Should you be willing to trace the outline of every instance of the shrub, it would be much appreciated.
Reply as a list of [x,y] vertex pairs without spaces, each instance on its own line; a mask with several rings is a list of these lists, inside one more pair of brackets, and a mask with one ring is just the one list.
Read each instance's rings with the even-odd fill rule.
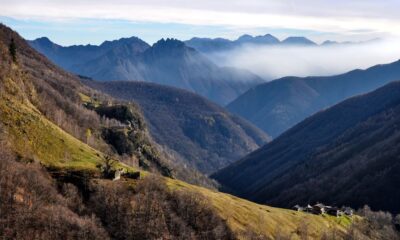
[[182,192],[171,192],[166,186],[162,178],[152,175],[139,181],[133,189],[127,186],[124,186],[117,182],[110,183],[103,182],[93,185],[93,194],[88,205],[91,209],[101,220],[103,224],[113,239],[221,239],[233,239],[233,235],[223,220],[219,218],[204,198],[200,195]]
[[368,206],[364,206],[363,208],[359,210],[357,214],[364,218],[363,219],[355,220],[350,227],[344,239],[354,240],[363,239],[391,239],[393,240],[400,239],[400,234],[396,231],[393,218],[391,214],[386,212],[379,211],[375,212],[371,210]]
[[69,207],[66,200],[58,193],[50,177],[38,166],[34,164],[25,164],[14,162],[14,156],[2,145],[0,148],[0,239],[36,239],[40,240],[63,239],[109,239],[107,234],[94,217],[84,216],[80,216],[72,211]]

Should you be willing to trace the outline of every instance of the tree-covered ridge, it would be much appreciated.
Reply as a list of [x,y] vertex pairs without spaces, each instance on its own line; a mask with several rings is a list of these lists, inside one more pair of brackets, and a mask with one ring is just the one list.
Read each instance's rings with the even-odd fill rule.
[[181,164],[189,165],[204,173],[211,173],[233,162],[266,143],[270,139],[267,135],[246,121],[231,114],[217,105],[193,93],[187,91],[152,83],[120,81],[110,82],[104,82],[84,80],[87,85],[109,94],[114,97],[137,102],[143,112],[149,127],[150,133],[159,144],[165,146],[174,151],[181,160]]

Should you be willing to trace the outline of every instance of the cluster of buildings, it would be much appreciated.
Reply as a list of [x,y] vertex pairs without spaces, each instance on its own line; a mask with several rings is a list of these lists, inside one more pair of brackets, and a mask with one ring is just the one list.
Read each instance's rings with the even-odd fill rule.
[[327,206],[323,204],[319,203],[312,205],[312,206],[308,204],[308,205],[304,207],[297,205],[293,206],[293,210],[310,213],[319,215],[322,214],[327,214],[338,217],[344,215],[348,216],[352,216],[353,215],[353,211],[354,210],[349,207],[342,207],[342,208],[331,206]]

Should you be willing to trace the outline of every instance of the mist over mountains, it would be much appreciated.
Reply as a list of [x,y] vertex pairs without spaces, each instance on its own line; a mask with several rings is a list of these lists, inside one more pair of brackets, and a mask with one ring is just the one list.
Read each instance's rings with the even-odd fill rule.
[[184,42],[174,39],[162,39],[151,46],[137,37],[125,38],[112,41],[105,41],[100,46],[88,45],[81,45],[65,47],[56,44],[44,37],[29,42],[34,48],[68,71],[95,79],[107,81],[116,80],[131,80],[148,81],[185,89],[199,94],[221,105],[226,105],[248,89],[262,82],[285,76],[329,75],[354,69],[368,67],[377,63],[392,61],[400,51],[400,47],[388,48],[386,42],[375,41],[358,43],[347,42],[341,43],[327,40],[320,45],[304,37],[289,37],[281,41],[270,34],[260,36],[243,35],[236,40],[200,38],[194,38]]
[[[203,52],[213,61],[220,66],[240,67],[248,70],[260,76],[266,80],[271,80],[287,76],[296,76],[300,77],[313,76],[328,76],[338,74],[356,69],[364,69],[377,64],[392,62],[398,59],[400,52],[400,48],[396,39],[381,40],[377,39],[364,42],[348,42],[340,43],[327,40],[323,43],[319,45],[312,42],[307,44],[309,40],[301,37],[303,44],[288,43],[284,44],[286,40],[277,44],[255,44],[251,43],[238,45],[232,48],[215,51]],[[290,38],[294,42],[300,38]]]
[[365,70],[355,70],[339,75],[324,77],[286,77],[265,83],[252,88],[229,104],[227,107],[230,111],[239,115],[250,121],[274,137],[278,136],[304,119],[319,111],[331,106],[350,97],[371,91],[388,83],[400,79],[400,60],[389,64],[383,64],[372,67]]
[[191,240],[400,240],[400,44],[400,0],[379,1],[373,0],[303,1],[281,0],[216,0],[189,1],[179,0],[51,1],[3,0],[0,10],[0,239],[37,240],[126,240],[186,239]]

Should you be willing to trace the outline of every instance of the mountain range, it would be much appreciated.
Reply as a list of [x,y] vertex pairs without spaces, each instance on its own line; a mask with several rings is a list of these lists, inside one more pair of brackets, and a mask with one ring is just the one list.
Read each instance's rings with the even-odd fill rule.
[[[257,150],[235,163],[213,175],[227,189],[243,197],[262,203],[285,207],[291,207],[297,204],[311,204],[317,202],[339,206],[347,204],[355,208],[360,208],[366,203],[374,209],[384,210],[399,214],[400,188],[400,180],[399,176],[400,166],[400,82],[392,82],[370,93],[351,98],[325,110],[319,112],[296,125],[268,144]],[[379,74],[374,76],[379,79]]]
[[175,156],[177,155],[183,165],[188,165],[206,174],[210,174],[235,161],[268,142],[269,138],[265,133],[246,121],[228,112],[224,109],[202,97],[188,91],[152,83],[129,81],[118,81],[104,82],[89,80],[83,80],[86,85],[120,99],[137,102],[143,112],[151,134],[155,141],[173,151]]
[[334,76],[322,77],[286,77],[266,83],[264,83],[250,89],[226,106],[228,110],[250,121],[273,137],[277,137],[283,132],[314,113],[333,105],[347,98],[373,90],[391,81],[400,80],[400,60],[392,63],[379,65],[374,66],[365,70],[354,70],[344,74]]
[[316,43],[304,37],[289,37],[281,41],[277,38],[270,34],[263,35],[257,36],[253,36],[247,34],[240,36],[237,40],[232,40],[221,38],[217,38],[213,39],[209,38],[201,38],[195,37],[189,40],[185,41],[186,45],[204,53],[210,53],[231,50],[246,45],[272,46],[276,46],[280,45],[287,46],[317,46]]
[[121,53],[122,54],[126,52],[135,55],[144,51],[150,47],[147,43],[136,37],[126,38],[122,38],[118,40],[103,42],[100,46],[92,45],[76,45],[65,47],[52,42],[51,40],[46,37],[42,37],[28,42],[31,46],[39,52],[43,54],[59,66],[68,71],[74,72],[75,67],[97,58],[112,50],[117,53]]
[[305,37],[297,36],[291,36],[284,39],[280,40],[276,37],[270,34],[261,35],[257,36],[252,36],[248,34],[245,34],[234,40],[230,40],[225,38],[204,38],[194,37],[189,40],[184,41],[186,45],[193,48],[202,53],[207,54],[212,54],[236,49],[245,46],[265,46],[298,47],[316,47],[318,46],[323,47],[330,46],[353,45],[357,45],[379,41],[380,39],[376,38],[371,40],[359,42],[349,42],[351,41],[341,42],[327,40],[319,44]]
[[[233,196],[182,181],[182,174],[190,180],[198,176],[196,171],[184,171],[174,168],[171,156],[163,153],[148,133],[146,119],[136,102],[118,100],[82,84],[81,79],[59,68],[28,45],[26,41],[8,27],[0,24],[0,207],[1,215],[0,238],[9,239],[38,239],[43,240],[64,239],[258,239],[310,236],[314,238],[321,238],[327,235],[346,235],[350,225],[349,218],[314,215],[256,204]],[[305,219],[309,225],[302,229]]]
[[259,77],[245,70],[218,66],[194,49],[187,46],[181,41],[174,39],[163,39],[151,46],[136,37],[132,37],[104,43],[99,46],[91,46],[93,45],[63,47],[53,43],[48,38],[40,38],[29,42],[31,46],[61,67],[73,73],[104,81],[119,80],[136,80],[153,82],[185,89],[201,95],[221,105],[225,105],[250,88],[264,81]]

